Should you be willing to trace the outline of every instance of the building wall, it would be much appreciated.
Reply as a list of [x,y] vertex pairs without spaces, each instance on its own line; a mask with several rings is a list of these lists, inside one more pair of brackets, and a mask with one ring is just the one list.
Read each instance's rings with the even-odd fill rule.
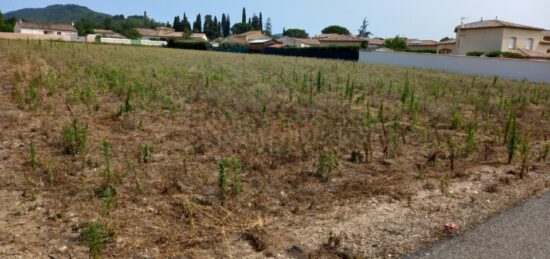
[[441,71],[452,72],[471,75],[477,75],[489,77],[498,76],[506,79],[525,80],[550,83],[550,61],[521,60],[477,57],[436,55],[401,52],[393,52],[361,51],[359,61],[366,63],[393,65],[409,67],[431,69]]
[[36,34],[32,34],[10,33],[4,33],[0,32],[0,39],[21,40],[28,40],[26,39],[35,40],[52,40],[69,41],[73,41],[77,38],[69,36],[65,35],[58,35]]
[[509,46],[510,41],[510,37],[516,37],[517,41],[516,42],[516,48],[527,49],[527,42],[529,38],[533,39],[533,50],[537,50],[539,47],[540,40],[543,32],[539,31],[525,30],[509,28],[504,28],[503,33],[502,51],[510,51]]
[[437,45],[422,46],[414,45],[408,45],[409,49],[414,50],[437,50]]
[[456,50],[455,51],[456,45],[454,44],[442,44],[437,46],[437,53],[440,54],[455,54]]
[[454,54],[461,55],[465,55],[469,52],[476,51],[490,52],[489,51],[501,50],[503,45],[503,28],[496,28],[492,29],[483,29],[458,31],[456,36],[457,38],[456,53]]

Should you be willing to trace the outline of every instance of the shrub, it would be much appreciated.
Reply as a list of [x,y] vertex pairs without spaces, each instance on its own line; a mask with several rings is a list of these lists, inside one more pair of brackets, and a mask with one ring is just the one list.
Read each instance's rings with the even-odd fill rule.
[[334,151],[321,151],[319,155],[317,167],[316,175],[320,177],[325,181],[326,181],[331,177],[334,170],[338,165],[339,158],[336,152]]
[[327,47],[320,47],[298,48],[265,48],[263,51],[264,54],[268,54],[288,56],[313,57],[320,58],[338,59],[353,60],[358,60],[359,56],[359,46],[329,46]]
[[216,47],[212,49],[216,51],[227,52],[246,53],[250,52],[249,51],[249,49],[247,45],[233,42],[223,42],[217,47]]
[[523,55],[519,53],[509,52],[503,52],[501,53],[503,57],[507,58],[516,59],[523,59],[527,58]]
[[77,119],[73,119],[70,125],[63,128],[62,133],[64,147],[66,153],[72,155],[76,155],[82,152],[87,148],[88,142],[88,131],[87,127],[79,127],[78,124]]
[[406,40],[404,37],[396,36],[394,38],[390,38],[385,40],[384,42],[384,46],[391,49],[396,50],[404,50],[408,49],[408,45]]
[[492,51],[488,53],[485,55],[488,57],[500,57],[502,53],[501,51]]
[[473,52],[469,52],[465,55],[470,56],[475,56],[479,57],[485,54],[485,52],[477,51],[471,51]]

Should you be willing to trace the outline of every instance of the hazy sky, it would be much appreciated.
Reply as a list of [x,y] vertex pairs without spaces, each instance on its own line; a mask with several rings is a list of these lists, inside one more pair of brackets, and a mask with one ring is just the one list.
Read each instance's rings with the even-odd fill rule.
[[379,37],[389,37],[399,35],[415,38],[439,40],[445,36],[454,37],[454,27],[460,24],[461,17],[467,17],[466,22],[478,21],[481,17],[488,20],[497,17],[502,20],[550,29],[550,0],[394,0],[300,0],[163,0],[4,0],[0,0],[0,11],[5,12],[30,7],[42,7],[52,4],[63,4],[72,3],[87,6],[93,10],[110,14],[122,14],[126,15],[141,14],[146,10],[149,16],[161,22],[172,21],[174,16],[185,13],[194,20],[197,13],[219,15],[224,12],[230,14],[232,23],[241,21],[241,7],[246,7],[248,16],[261,11],[265,21],[269,16],[272,20],[274,33],[281,32],[283,27],[290,28],[305,28],[310,35],[318,34],[325,26],[333,24],[343,25],[355,34],[364,16],[370,21],[369,30]]

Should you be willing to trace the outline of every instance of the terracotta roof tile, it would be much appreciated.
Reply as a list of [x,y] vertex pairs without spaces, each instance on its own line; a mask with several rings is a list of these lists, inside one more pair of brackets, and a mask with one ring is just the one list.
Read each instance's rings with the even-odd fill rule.
[[456,32],[460,29],[461,30],[472,30],[476,29],[497,28],[515,28],[519,29],[532,30],[542,31],[545,29],[523,25],[513,23],[499,20],[484,20],[486,21],[481,21],[470,23],[465,24],[461,26],[457,26],[455,29],[455,33]]
[[22,21],[18,22],[21,27],[22,28],[29,29],[48,30],[63,31],[78,32],[76,28],[73,25],[69,24],[62,24],[42,23],[38,23],[26,21]]
[[316,39],[320,41],[321,42],[325,41],[332,42],[360,42],[364,41],[363,39],[352,36],[347,35],[333,34],[322,34],[313,38]]

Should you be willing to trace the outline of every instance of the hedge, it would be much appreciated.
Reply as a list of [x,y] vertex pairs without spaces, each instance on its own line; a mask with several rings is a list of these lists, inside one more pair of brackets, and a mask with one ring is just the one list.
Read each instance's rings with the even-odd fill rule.
[[187,49],[198,50],[210,50],[211,46],[209,42],[205,41],[193,40],[169,40],[168,43],[168,47],[171,48]]
[[213,48],[214,51],[227,52],[246,53],[250,52],[249,51],[249,49],[246,45],[237,43],[227,42],[223,42],[217,47]]
[[320,47],[298,48],[265,48],[263,51],[264,54],[274,55],[291,56],[309,57],[320,58],[335,59],[352,60],[359,60],[359,51],[360,47],[356,46],[329,46],[327,47]]
[[469,52],[465,55],[470,56],[475,56],[479,57],[485,54],[484,52],[478,51],[471,51],[473,52]]

